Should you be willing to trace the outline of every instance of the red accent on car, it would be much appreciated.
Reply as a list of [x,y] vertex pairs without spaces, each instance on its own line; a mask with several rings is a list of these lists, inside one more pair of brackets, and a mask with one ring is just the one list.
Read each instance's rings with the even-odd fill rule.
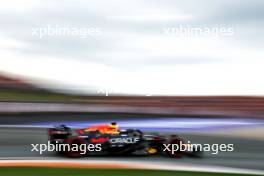
[[85,133],[86,132],[82,129],[76,130],[76,131],[79,135],[80,133],[80,135]]
[[155,136],[153,139],[157,141],[160,140],[162,140],[162,138],[158,136]]
[[101,143],[109,141],[109,140],[108,136],[107,138],[100,137],[102,138],[91,138],[90,142],[91,141],[93,143]]

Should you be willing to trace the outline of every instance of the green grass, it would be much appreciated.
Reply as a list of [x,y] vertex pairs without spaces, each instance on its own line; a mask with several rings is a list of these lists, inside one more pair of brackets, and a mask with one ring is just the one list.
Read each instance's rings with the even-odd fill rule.
[[0,167],[0,175],[3,176],[176,176],[174,175],[181,176],[193,176],[191,175],[200,176],[237,176],[240,174],[225,174],[213,173],[191,172],[185,172],[171,171],[149,170],[138,170],[116,169],[87,169],[65,168],[47,168],[27,167]]

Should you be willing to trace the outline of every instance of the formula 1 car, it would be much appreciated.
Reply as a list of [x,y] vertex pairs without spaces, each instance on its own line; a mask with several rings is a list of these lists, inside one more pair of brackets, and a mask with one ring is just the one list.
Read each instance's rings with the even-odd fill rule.
[[[176,135],[172,135],[168,137],[156,134],[145,134],[141,131],[137,129],[128,129],[120,130],[117,124],[114,122],[109,125],[98,125],[83,129],[74,130],[64,125],[57,126],[48,130],[49,138],[50,142],[55,145],[64,144],[71,146],[92,145],[94,150],[90,150],[85,152],[81,151],[80,148],[74,150],[70,149],[66,151],[56,151],[59,153],[69,157],[80,157],[90,155],[151,155],[160,154],[175,158],[179,158],[184,156],[195,157],[202,157],[202,152],[200,148],[194,146],[188,142],[187,144],[180,138]],[[183,146],[185,150],[181,150],[182,146]]]

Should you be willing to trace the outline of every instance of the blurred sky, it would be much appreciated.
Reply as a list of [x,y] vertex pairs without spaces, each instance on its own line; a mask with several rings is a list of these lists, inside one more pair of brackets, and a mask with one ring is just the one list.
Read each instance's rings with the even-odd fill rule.
[[[42,86],[76,92],[93,93],[104,90],[117,93],[164,95],[264,95],[264,49],[264,0],[258,0],[148,0],[100,0],[92,1],[66,0],[62,1],[54,0],[10,0],[1,2],[0,9],[0,71],[30,78]],[[74,36],[47,36],[40,39],[32,34],[33,29],[46,27],[49,26],[69,27],[82,28],[98,28],[102,35],[83,37]],[[203,28],[230,28],[234,31],[232,36],[177,36],[165,34],[164,29],[185,26]]]

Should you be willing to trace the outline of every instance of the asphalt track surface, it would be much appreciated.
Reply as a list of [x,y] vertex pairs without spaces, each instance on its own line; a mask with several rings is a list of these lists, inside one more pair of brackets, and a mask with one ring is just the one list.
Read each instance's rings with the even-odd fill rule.
[[[179,134],[184,138],[194,143],[209,144],[234,144],[234,152],[221,152],[216,155],[214,155],[209,152],[204,153],[204,157],[200,159],[196,158],[186,158],[174,159],[163,156],[139,156],[121,157],[97,156],[82,158],[80,160],[102,160],[135,161],[140,163],[145,161],[168,162],[176,165],[180,163],[189,164],[194,164],[231,167],[240,168],[264,170],[264,154],[263,150],[264,142],[263,140],[250,139],[227,137],[221,137],[211,136],[210,133],[201,135],[201,134],[189,132]],[[52,152],[46,152],[41,155],[36,152],[31,152],[31,144],[36,144],[47,143],[48,138],[47,133],[47,129],[43,128],[29,128],[7,127],[0,127],[0,160],[23,159],[41,159],[45,160],[60,159],[67,159]],[[47,117],[47,115],[38,115],[33,119],[32,115],[19,115],[7,117],[0,117],[0,125],[25,124],[34,122],[64,121],[73,120],[73,116],[69,115],[67,116],[54,114],[48,118],[39,118],[43,116]],[[112,115],[108,115],[104,114],[98,115],[93,114],[94,118],[104,120],[107,116],[107,120],[111,119],[118,121],[122,116],[115,115],[115,120]],[[87,119],[81,115],[75,115],[74,120],[82,121],[87,121]],[[140,116],[131,115],[127,115],[126,118],[134,118],[136,117],[140,118]],[[154,116],[149,118],[155,118]],[[73,159],[78,160],[80,159]]]

